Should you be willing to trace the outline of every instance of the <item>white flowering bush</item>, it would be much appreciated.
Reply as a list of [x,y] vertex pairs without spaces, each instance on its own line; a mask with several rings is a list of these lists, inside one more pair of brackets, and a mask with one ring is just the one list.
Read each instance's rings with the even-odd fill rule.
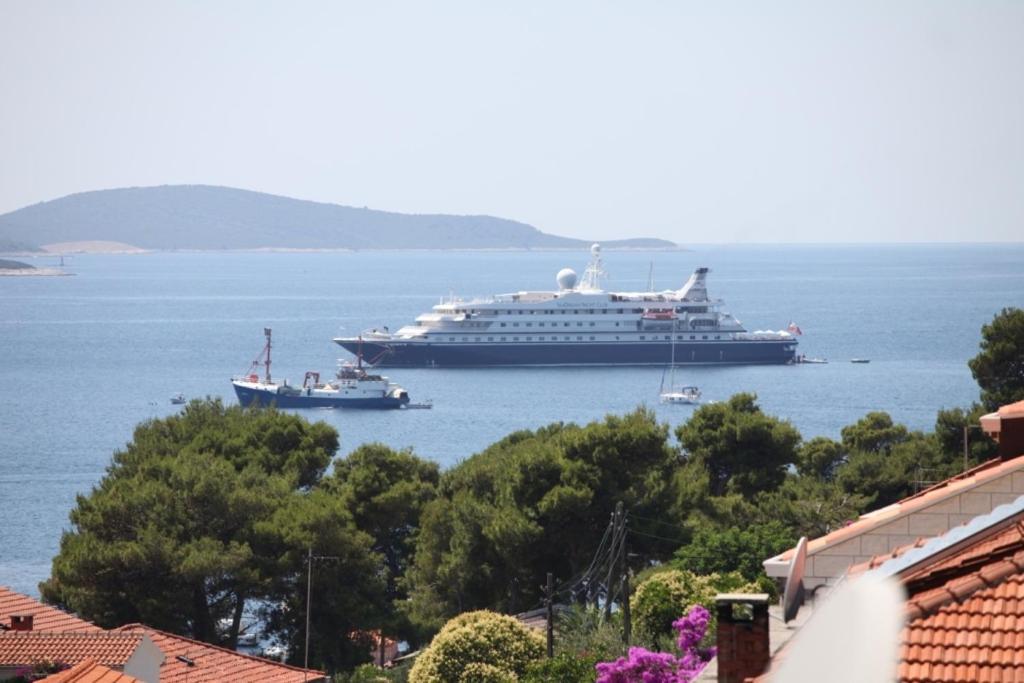
[[409,676],[409,683],[515,683],[531,663],[541,658],[545,650],[544,639],[540,634],[524,626],[514,618],[482,610],[460,615],[450,620],[434,638],[429,647],[417,658]]

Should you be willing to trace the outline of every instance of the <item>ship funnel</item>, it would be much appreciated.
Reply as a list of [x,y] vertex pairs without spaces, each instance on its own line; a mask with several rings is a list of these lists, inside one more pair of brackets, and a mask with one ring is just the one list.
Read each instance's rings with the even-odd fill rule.
[[695,270],[688,280],[677,293],[681,300],[693,302],[708,302],[705,280],[709,269],[704,266]]

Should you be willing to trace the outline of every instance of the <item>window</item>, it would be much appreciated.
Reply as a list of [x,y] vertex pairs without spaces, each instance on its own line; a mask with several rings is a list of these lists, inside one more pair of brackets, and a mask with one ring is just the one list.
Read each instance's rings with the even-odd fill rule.
[[667,340],[671,340],[671,335],[665,335],[664,339]]
[[454,337],[449,337],[449,341],[453,342],[457,339]]
[[597,338],[594,336],[590,336],[590,340],[593,341]]
[[720,335],[715,335],[715,337],[713,338],[717,339],[715,340],[720,339]]
[[518,327],[519,325],[519,324],[517,321],[516,323],[512,323],[513,328],[514,327]]
[[532,322],[528,322],[524,325],[527,327],[532,327],[533,325],[533,323]]
[[582,327],[583,325],[583,323],[582,322],[578,322],[577,325],[578,327]]
[[617,320],[615,323],[616,328],[617,327],[621,326],[620,325],[620,324]]
[[513,337],[513,341],[519,341],[519,337]]
[[500,327],[506,327],[506,323],[502,322],[501,324],[500,322]]
[[640,335],[639,339],[641,340],[645,340],[647,338],[644,335]]
[[690,340],[695,340],[696,338],[696,336],[694,335],[690,335]]
[[572,339],[568,336],[567,336],[565,337],[564,338],[565,341],[569,341]]
[[538,325],[540,327],[544,327],[545,325],[545,323],[543,322],[539,322]]
[[506,342],[506,336],[505,338],[504,336],[500,338],[500,341],[504,342],[505,340]]
[[565,323],[564,324],[565,327],[569,327],[570,325],[571,324],[567,322]]
[[708,339],[708,335],[704,335],[703,334],[702,339],[706,340]]
[[581,336],[577,336],[576,340],[581,341],[583,340],[583,337]]
[[590,322],[589,325],[591,327],[595,327],[596,325],[596,323],[594,322]]
[[490,342],[492,342],[494,341],[494,337],[488,337],[488,341]]

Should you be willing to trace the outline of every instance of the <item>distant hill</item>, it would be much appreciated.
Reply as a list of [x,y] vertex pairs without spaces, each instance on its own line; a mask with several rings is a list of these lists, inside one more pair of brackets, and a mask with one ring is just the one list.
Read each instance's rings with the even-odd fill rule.
[[34,266],[22,262],[0,259],[0,270],[19,270],[34,269]]
[[[311,249],[504,248],[537,249],[585,247],[590,242],[547,234],[529,225],[500,217],[433,214],[411,215],[314,202],[225,187],[194,185],[115,189],[80,193],[26,207],[0,216],[0,249],[16,244],[24,249],[57,243],[109,241],[146,249],[171,250],[177,249],[202,250],[277,248]],[[602,243],[609,248],[671,248],[676,245],[661,239],[629,239]]]

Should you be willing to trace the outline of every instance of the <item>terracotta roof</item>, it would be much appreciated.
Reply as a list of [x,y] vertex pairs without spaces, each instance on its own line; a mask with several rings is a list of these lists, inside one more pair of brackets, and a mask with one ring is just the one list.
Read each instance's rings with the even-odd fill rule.
[[61,633],[7,631],[0,634],[0,665],[26,665],[42,661],[53,661],[76,664],[90,658],[106,665],[123,666],[139,646],[142,640],[142,634],[113,632]]
[[998,415],[1002,418],[1004,417],[1009,418],[1024,417],[1024,401],[1019,401],[1014,403],[1002,406],[997,411]]
[[106,667],[90,659],[88,659],[69,669],[38,680],[37,683],[143,683],[140,679]]
[[249,655],[165,632],[140,624],[128,624],[114,631],[129,634],[147,634],[166,656],[160,671],[160,683],[248,683],[255,680],[264,683],[290,683],[326,681],[326,676],[322,671],[308,670],[308,677],[304,678],[304,669]]
[[12,616],[19,615],[33,615],[33,631],[62,632],[69,631],[80,632],[99,632],[104,630],[89,622],[50,606],[44,604],[30,597],[15,592],[4,586],[0,586],[0,625],[9,626]]
[[[883,508],[862,515],[855,521],[830,533],[810,541],[807,550],[809,554],[813,554],[827,547],[831,547],[881,526],[896,518],[930,506],[957,494],[1003,476],[1014,471],[1024,469],[1024,455],[1009,460],[993,459],[911,496]],[[791,548],[783,553],[765,562],[789,562],[795,550]]]

